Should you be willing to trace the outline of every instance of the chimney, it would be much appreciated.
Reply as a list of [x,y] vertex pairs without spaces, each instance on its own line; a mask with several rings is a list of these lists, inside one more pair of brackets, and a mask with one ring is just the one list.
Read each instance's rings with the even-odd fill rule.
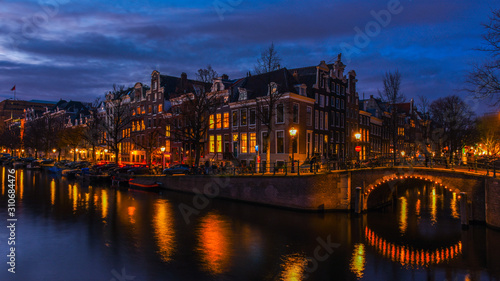
[[227,74],[223,74],[221,78],[224,80],[228,80],[229,79]]
[[184,71],[181,75],[181,84],[182,88],[185,88],[187,84],[187,75]]
[[370,99],[373,99],[374,98],[373,95],[370,95]]
[[294,70],[293,75],[294,78],[298,79],[298,74],[297,70]]

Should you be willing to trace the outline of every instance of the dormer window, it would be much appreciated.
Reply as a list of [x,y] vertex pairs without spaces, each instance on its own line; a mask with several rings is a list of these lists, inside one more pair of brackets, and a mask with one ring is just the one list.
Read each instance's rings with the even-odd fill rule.
[[239,96],[238,100],[240,101],[248,99],[247,98],[247,90],[243,88],[239,88]]

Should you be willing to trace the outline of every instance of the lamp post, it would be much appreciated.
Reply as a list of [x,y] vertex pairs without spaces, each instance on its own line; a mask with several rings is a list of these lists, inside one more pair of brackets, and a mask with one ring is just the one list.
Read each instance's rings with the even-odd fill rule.
[[402,161],[404,163],[405,158],[404,160],[405,155],[405,151],[401,151]]
[[292,141],[292,162],[291,173],[295,173],[294,168],[294,142],[297,132],[297,130],[293,127],[291,127],[289,131],[290,136]]
[[56,156],[55,157],[56,149],[55,148],[52,150],[54,155],[54,160]]
[[[360,142],[361,138],[361,133],[357,132],[359,133],[355,133],[355,138],[358,144]],[[359,152],[358,150],[359,158],[358,156],[360,162],[361,160],[361,147],[359,147]]]
[[106,161],[107,155],[106,154],[108,153],[108,149],[104,149],[104,161]]
[[166,148],[165,148],[163,145],[160,149],[162,153],[162,172],[163,172],[165,160],[164,162],[164,153]]

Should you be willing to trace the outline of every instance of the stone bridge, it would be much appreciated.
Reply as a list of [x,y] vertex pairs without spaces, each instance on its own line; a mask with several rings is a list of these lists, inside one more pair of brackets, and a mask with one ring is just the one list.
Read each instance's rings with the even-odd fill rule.
[[194,193],[193,205],[196,210],[201,203],[216,197],[287,208],[309,211],[342,210],[354,211],[360,213],[390,201],[397,192],[397,188],[403,181],[427,181],[456,194],[460,199],[462,224],[468,224],[468,220],[484,222],[493,227],[500,228],[500,180],[488,176],[472,173],[433,168],[415,167],[382,168],[343,170],[314,175],[273,175],[209,176],[163,176],[151,177],[156,181],[162,182],[163,188],[185,192]]
[[474,221],[485,222],[490,226],[500,227],[500,181],[494,178],[488,176],[465,172],[454,171],[447,169],[442,169],[418,167],[395,167],[393,168],[375,168],[359,169],[348,171],[349,186],[351,197],[351,209],[360,212],[373,208],[390,201],[397,191],[398,184],[407,181],[426,181],[432,183],[448,192],[455,193],[461,201],[461,216],[466,216],[466,218],[462,218],[462,223],[467,223],[469,220]]

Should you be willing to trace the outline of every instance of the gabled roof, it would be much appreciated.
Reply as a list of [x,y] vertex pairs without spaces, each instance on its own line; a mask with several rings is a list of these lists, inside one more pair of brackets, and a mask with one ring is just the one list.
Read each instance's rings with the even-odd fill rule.
[[301,83],[285,68],[274,71],[257,75],[250,76],[237,80],[232,86],[232,94],[231,101],[239,101],[240,88],[244,88],[247,92],[247,98],[248,100],[267,95],[269,86],[271,82],[276,83],[278,92],[287,92],[298,93],[294,86]]
[[191,93],[195,92],[195,87],[198,88],[203,89],[206,91],[210,91],[211,83],[207,83],[199,81],[180,77],[176,77],[168,75],[160,75],[160,87],[164,87],[165,98],[167,99],[171,97],[186,93]]

